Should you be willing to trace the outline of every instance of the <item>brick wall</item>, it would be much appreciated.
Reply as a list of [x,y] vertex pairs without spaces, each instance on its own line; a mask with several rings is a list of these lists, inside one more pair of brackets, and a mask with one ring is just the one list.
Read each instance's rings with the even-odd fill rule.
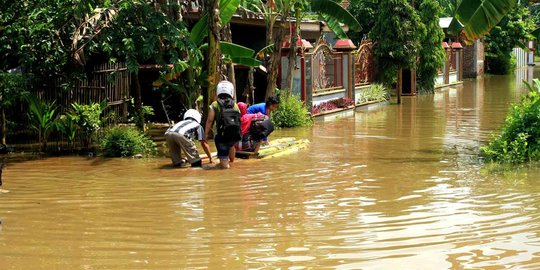
[[475,52],[476,48],[475,44],[471,45],[464,46],[463,53],[463,74],[464,78],[474,78],[477,76],[475,56]]
[[463,74],[464,78],[476,78],[476,77],[484,74],[484,46],[482,40],[477,40],[473,45],[464,46]]
[[485,75],[484,74],[484,62],[485,58],[484,49],[484,45],[483,40],[478,40],[476,41],[477,47],[477,76]]

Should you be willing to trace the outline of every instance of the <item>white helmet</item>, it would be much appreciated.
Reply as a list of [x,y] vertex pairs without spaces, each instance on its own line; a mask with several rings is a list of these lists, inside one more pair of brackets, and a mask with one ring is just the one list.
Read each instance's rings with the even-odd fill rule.
[[219,96],[221,94],[226,94],[230,96],[232,98],[234,98],[234,87],[232,83],[228,81],[222,81],[218,83],[217,88],[217,93],[215,93]]
[[190,109],[185,112],[183,119],[186,120],[189,118],[193,119],[194,120],[198,123],[202,122],[201,121],[201,115],[197,110],[193,109]]

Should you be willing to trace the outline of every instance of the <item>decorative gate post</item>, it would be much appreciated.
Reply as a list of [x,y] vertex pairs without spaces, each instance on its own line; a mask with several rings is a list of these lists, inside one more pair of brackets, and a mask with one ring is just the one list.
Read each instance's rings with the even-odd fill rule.
[[443,42],[443,46],[445,49],[445,56],[444,75],[444,84],[449,84],[450,71],[451,59],[451,55],[452,51],[450,46],[445,42]]
[[457,81],[462,81],[463,79],[463,46],[458,42],[454,42],[453,44],[452,42],[453,56],[454,57],[455,57],[457,73],[458,75]]
[[[297,44],[297,48],[296,61],[299,61],[300,65],[300,97],[302,101],[306,101],[307,94],[306,91],[306,59],[306,52],[313,48],[310,42],[306,40],[299,37]],[[279,80],[279,84],[285,83],[284,81],[287,77],[286,73],[291,72],[295,72],[288,70],[289,63],[288,62],[289,59],[288,56],[290,48],[290,39],[287,35],[282,43],[282,54],[280,64],[279,74],[280,74]],[[292,88],[290,92],[294,92]]]
[[347,97],[355,101],[354,91],[355,87],[354,78],[354,62],[355,64],[353,52],[357,47],[354,44],[351,39],[345,39],[343,40],[337,40],[334,49],[339,52],[342,52],[343,61],[342,76],[343,85],[346,90],[347,88]]

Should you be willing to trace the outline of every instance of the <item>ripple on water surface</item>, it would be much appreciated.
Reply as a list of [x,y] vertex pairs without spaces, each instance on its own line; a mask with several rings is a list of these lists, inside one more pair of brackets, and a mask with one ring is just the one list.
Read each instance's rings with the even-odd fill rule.
[[540,269],[539,213],[540,205],[540,170],[534,167],[497,171],[486,170],[477,156],[479,148],[489,135],[503,120],[508,104],[520,97],[508,89],[510,78],[489,77],[484,80],[466,81],[464,88],[439,91],[435,95],[404,98],[402,105],[391,105],[374,110],[356,113],[356,117],[315,124],[313,128],[276,131],[275,137],[288,136],[306,137],[311,140],[310,148],[292,155],[268,160],[238,160],[230,171],[171,170],[165,158],[143,160],[121,159],[53,158],[8,164],[4,172],[4,186],[12,192],[0,195],[0,269],[501,269]]

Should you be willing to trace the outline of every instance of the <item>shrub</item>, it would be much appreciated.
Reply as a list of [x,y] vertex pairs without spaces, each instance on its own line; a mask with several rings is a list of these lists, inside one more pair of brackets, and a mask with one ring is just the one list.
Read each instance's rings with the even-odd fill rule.
[[520,163],[533,160],[540,161],[540,81],[534,78],[534,89],[527,83],[530,93],[522,98],[521,102],[513,105],[511,110],[500,133],[492,137],[486,146],[481,148],[482,155],[485,156],[486,160],[502,163]]
[[280,104],[277,110],[273,112],[271,118],[275,126],[282,127],[289,127],[308,126],[312,124],[312,120],[308,110],[301,100],[300,100],[295,96],[289,93],[285,93],[280,96]]
[[40,151],[46,150],[47,146],[47,142],[50,134],[55,128],[57,124],[57,111],[58,107],[55,102],[47,102],[33,95],[30,95],[26,97],[29,107],[29,111],[28,115],[30,120],[30,127],[37,132],[40,145]]
[[360,95],[357,99],[357,103],[359,103],[359,104],[368,102],[373,101],[385,101],[389,100],[390,95],[389,92],[388,88],[387,88],[382,84],[372,84],[369,88],[363,89],[363,90]]
[[146,155],[154,155],[156,152],[156,144],[137,129],[129,126],[115,126],[105,130],[100,141],[101,149],[104,156],[111,157],[127,157],[139,154]]
[[486,71],[491,74],[502,75],[509,74],[515,70],[516,66],[516,59],[510,55],[504,55],[486,54],[485,58],[486,64]]
[[92,142],[96,135],[96,132],[100,129],[103,122],[101,115],[106,107],[106,102],[104,101],[100,103],[94,103],[86,105],[75,103],[72,104],[72,111],[73,111],[70,115],[71,121],[78,127],[82,137],[83,143],[86,148],[89,148]]
[[327,102],[323,102],[317,105],[313,106],[312,110],[312,114],[317,114],[321,113],[325,111],[330,111],[339,108],[346,108],[355,104],[353,100],[349,98],[340,98],[338,99],[332,100]]

